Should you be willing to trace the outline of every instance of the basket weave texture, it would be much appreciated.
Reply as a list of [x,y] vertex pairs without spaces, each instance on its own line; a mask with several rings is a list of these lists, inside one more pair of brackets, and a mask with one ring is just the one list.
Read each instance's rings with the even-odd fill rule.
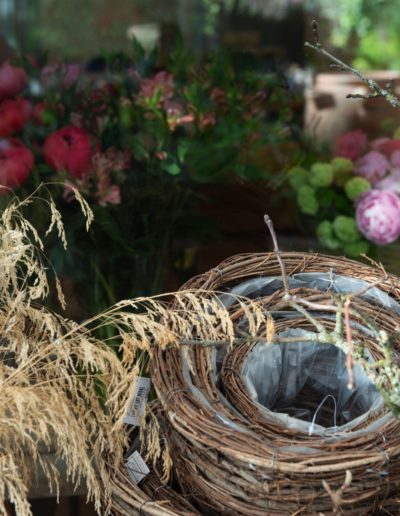
[[[181,349],[156,350],[151,369],[152,380],[158,396],[159,411],[171,452],[174,473],[182,493],[166,489],[160,503],[160,481],[156,478],[139,487],[130,485],[123,474],[116,477],[115,488],[117,503],[124,505],[119,514],[206,514],[253,515],[338,514],[355,515],[400,514],[400,421],[384,406],[370,414],[368,418],[340,435],[312,435],[266,419],[247,391],[241,373],[244,361],[257,343],[255,339],[226,348],[218,375],[215,374],[212,348],[198,345],[191,347],[183,353]],[[298,273],[329,273],[378,284],[378,288],[394,299],[400,298],[400,280],[378,267],[372,267],[342,258],[306,253],[281,253],[289,278]],[[239,255],[226,260],[216,268],[189,281],[182,289],[228,291],[237,284],[252,278],[280,277],[281,270],[276,253]],[[352,300],[353,307],[373,320],[376,326],[392,335],[398,330],[399,315],[366,295]],[[383,351],[355,317],[353,334],[376,361],[383,356]],[[257,300],[261,306],[274,314],[290,310],[284,299],[282,288]],[[291,319],[275,319],[275,333],[291,327],[314,331],[307,317],[298,314]],[[331,292],[302,288],[290,292],[314,303],[332,304]],[[243,314],[239,305],[233,303],[229,308],[231,320],[243,324]],[[327,328],[332,329],[334,321],[321,312],[318,316]],[[394,360],[399,361],[400,341],[396,336],[394,340]],[[260,338],[268,331],[265,325],[260,328]],[[350,471],[351,481],[347,482]]]

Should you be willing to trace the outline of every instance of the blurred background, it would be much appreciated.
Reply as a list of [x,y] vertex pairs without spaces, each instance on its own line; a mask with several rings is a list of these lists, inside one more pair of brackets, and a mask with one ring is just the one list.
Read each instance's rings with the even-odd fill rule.
[[[24,66],[30,78],[23,94],[46,115],[39,120],[33,111],[34,126],[25,125],[17,135],[33,152],[38,165],[21,191],[24,195],[52,172],[50,158],[43,162],[40,146],[50,134],[68,123],[94,134],[102,148],[133,152],[128,161],[139,179],[127,179],[117,175],[128,167],[114,165],[112,180],[116,198],[93,198],[96,224],[92,239],[85,236],[69,204],[64,207],[71,250],[64,259],[56,243],[51,249],[50,258],[60,276],[69,302],[67,315],[78,320],[124,297],[162,292],[179,287],[189,276],[208,270],[233,253],[267,250],[267,237],[261,216],[268,210],[280,232],[282,246],[305,248],[309,243],[309,222],[299,217],[292,195],[282,188],[287,171],[295,164],[311,164],[316,157],[326,154],[337,137],[352,129],[362,130],[371,139],[391,134],[400,124],[400,115],[383,100],[346,99],[347,93],[366,93],[365,86],[351,74],[331,70],[329,62],[304,46],[304,41],[313,41],[311,20],[318,19],[321,41],[325,48],[385,86],[391,80],[395,94],[400,92],[400,11],[397,1],[383,0],[131,0],[0,0],[0,63],[10,62]],[[31,491],[35,515],[92,514],[81,497],[67,497],[73,493],[66,482],[62,502],[57,508],[54,499],[41,500],[48,493],[45,485]],[[174,83],[179,100],[171,100],[167,89]],[[61,71],[65,72],[63,85],[51,81]],[[155,84],[161,86],[166,99],[155,94]],[[75,86],[75,70],[86,89]],[[75,173],[76,187],[88,188]],[[138,100],[139,117],[131,107]],[[159,115],[166,127],[154,124]],[[61,202],[66,202],[66,193],[58,192]],[[105,105],[90,104],[94,97]],[[33,214],[40,223],[41,213]]]

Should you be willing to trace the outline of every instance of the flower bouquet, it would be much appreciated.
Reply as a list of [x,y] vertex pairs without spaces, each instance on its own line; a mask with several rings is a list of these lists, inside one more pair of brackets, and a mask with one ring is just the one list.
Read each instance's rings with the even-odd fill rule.
[[349,256],[356,257],[369,251],[372,246],[384,246],[395,242],[400,236],[400,136],[398,129],[391,138],[387,137],[371,140],[359,129],[340,136],[335,143],[331,159],[326,162],[315,162],[307,169],[300,166],[293,167],[288,174],[289,183],[296,192],[297,202],[301,212],[313,218],[317,223],[315,227],[316,235],[321,244],[330,250],[342,252]]
[[[77,64],[47,64],[31,57],[18,66],[7,62],[0,67],[0,176],[2,202],[13,192],[25,199],[41,183],[45,183],[60,207],[68,231],[69,253],[65,255],[57,241],[49,242],[49,257],[60,275],[71,279],[78,290],[79,310],[99,311],[120,298],[159,292],[170,267],[173,242],[179,239],[190,244],[199,240],[203,225],[194,209],[199,184],[230,181],[234,176],[242,181],[268,177],[268,169],[255,163],[253,156],[261,146],[287,139],[286,122],[278,115],[283,97],[275,77],[245,71],[237,72],[226,56],[217,55],[210,61],[196,65],[182,48],[171,54],[169,61],[160,68],[157,52],[147,56],[137,44],[131,56],[116,54],[102,57],[95,73]],[[95,221],[88,236],[85,232],[74,203],[74,187],[85,197],[94,213]],[[43,215],[32,206],[34,220],[39,223]]]

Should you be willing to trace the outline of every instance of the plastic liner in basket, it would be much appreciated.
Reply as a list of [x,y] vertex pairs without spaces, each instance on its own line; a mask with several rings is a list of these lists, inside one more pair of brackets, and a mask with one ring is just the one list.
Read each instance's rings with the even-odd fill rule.
[[[232,294],[252,297],[273,314],[277,336],[287,331],[298,331],[302,360],[298,350],[280,351],[280,357],[274,355],[275,363],[262,373],[261,359],[269,363],[273,347],[252,341],[228,348],[222,347],[212,350],[197,346],[184,353],[180,350],[156,351],[152,372],[153,379],[162,407],[175,470],[183,489],[203,510],[203,514],[265,515],[310,514],[331,514],[339,509],[345,515],[400,514],[400,423],[383,404],[379,395],[361,371],[355,371],[356,392],[347,393],[346,374],[343,370],[343,355],[330,345],[315,346],[308,337],[315,330],[306,319],[282,302],[283,290],[279,264],[275,253],[264,255],[246,255],[231,258],[213,270],[189,282],[184,288],[225,290],[221,298],[229,309],[237,329],[246,328],[246,319],[236,317],[241,312]],[[378,279],[382,282],[354,300],[354,305],[370,314],[379,328],[391,333],[398,327],[400,280],[381,271],[346,259],[299,253],[281,253],[290,279],[289,290],[330,303],[330,292],[355,292]],[[353,335],[364,342],[367,353],[375,361],[383,354],[360,320],[353,320]],[[332,498],[322,482],[335,494],[343,485],[348,470],[353,477],[340,499],[340,509],[334,508]],[[332,329],[335,323],[331,316],[313,311],[314,315]],[[295,378],[295,393],[285,386],[284,378]],[[400,348],[398,338],[394,343],[395,354]],[[260,386],[267,375],[268,387]],[[320,368],[321,353],[326,364]]]
[[[299,342],[291,344],[258,344],[251,352],[243,364],[242,372],[243,380],[251,398],[265,417],[277,421],[281,420],[287,427],[319,434],[340,434],[369,418],[372,413],[382,408],[384,400],[358,364],[354,365],[355,390],[348,389],[348,374],[345,364],[345,354],[338,349],[331,346],[307,341],[308,332],[298,329],[292,329],[278,334],[279,337],[299,337]],[[339,294],[359,292],[367,287],[368,283],[362,280],[331,273],[298,273],[289,278],[289,288],[302,288],[314,289],[324,292],[329,291]],[[230,290],[229,294],[221,295],[221,300],[226,307],[235,302],[235,296],[243,296],[253,299],[269,295],[284,287],[281,277],[254,278],[240,283]],[[400,314],[400,305],[385,292],[373,286],[360,297],[371,300]],[[280,311],[273,315],[281,318],[297,316],[293,313]],[[225,350],[221,348],[215,370],[219,370]],[[369,333],[368,328],[363,328],[364,332]],[[382,418],[381,425],[385,422],[386,418]],[[375,420],[374,427],[378,426]]]

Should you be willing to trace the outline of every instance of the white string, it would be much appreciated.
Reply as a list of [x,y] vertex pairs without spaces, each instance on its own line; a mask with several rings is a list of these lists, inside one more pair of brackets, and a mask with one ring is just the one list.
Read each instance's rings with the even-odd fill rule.
[[325,402],[328,398],[332,398],[334,402],[334,425],[332,426],[336,427],[337,425],[337,405],[336,400],[334,396],[330,394],[329,394],[325,396],[325,397],[320,403],[317,408],[314,414],[311,424],[309,428],[309,436],[311,436],[313,432],[317,415],[319,411]]

